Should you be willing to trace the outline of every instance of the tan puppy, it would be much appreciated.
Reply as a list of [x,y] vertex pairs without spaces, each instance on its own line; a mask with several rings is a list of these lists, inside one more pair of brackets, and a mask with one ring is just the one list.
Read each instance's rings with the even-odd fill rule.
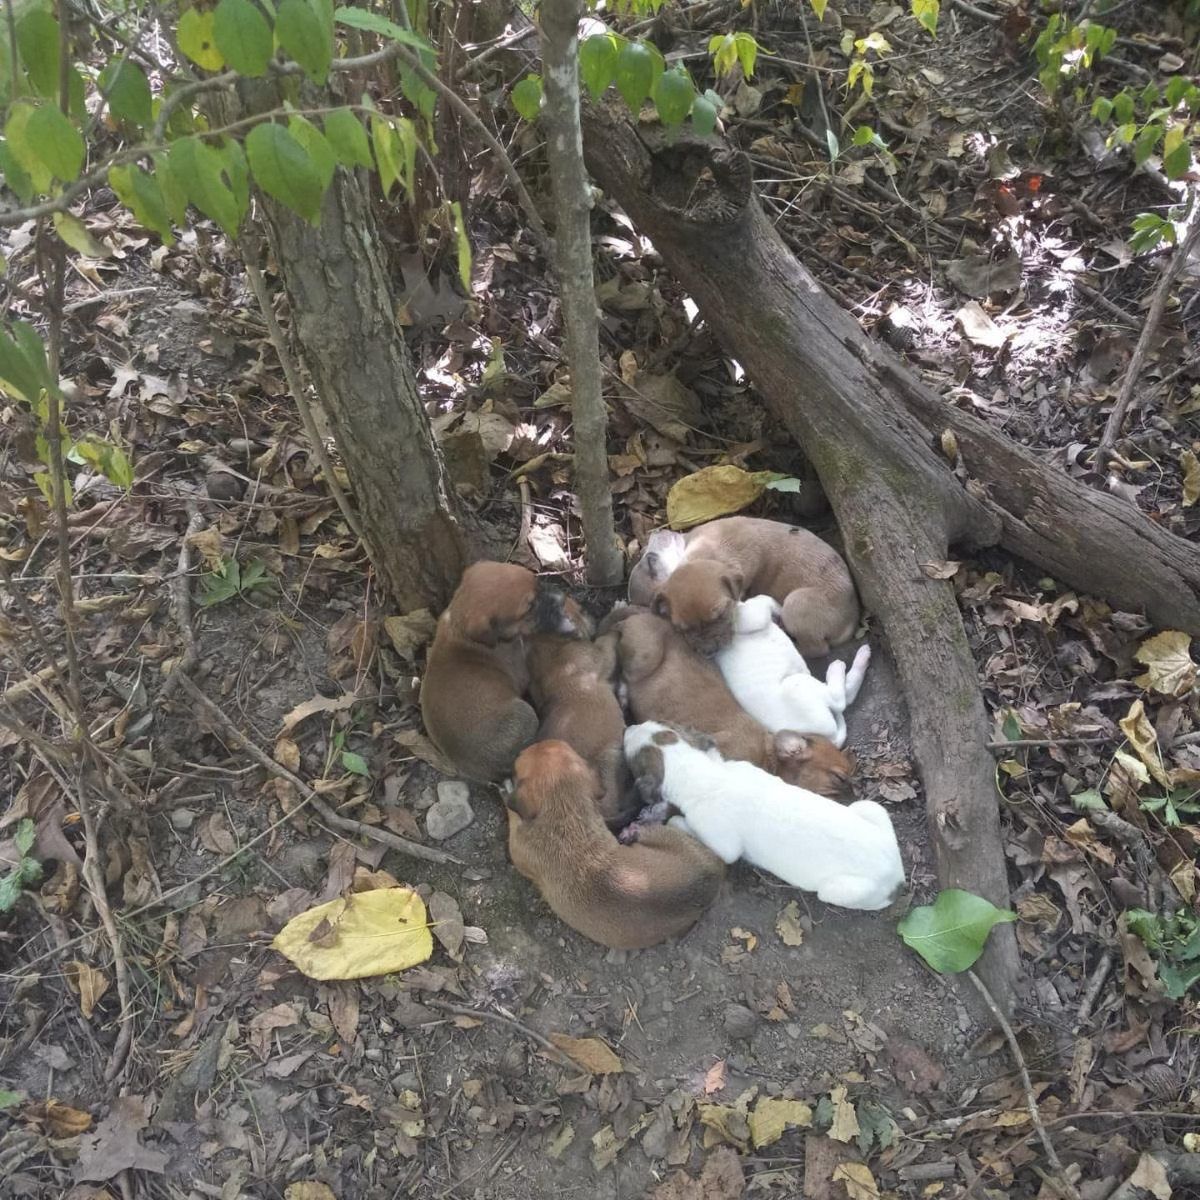
[[614,614],[611,627],[620,630],[619,660],[632,714],[637,722],[655,721],[684,728],[710,737],[724,758],[750,762],[794,785],[834,798],[851,795],[850,779],[855,761],[825,737],[807,736],[786,729],[772,734],[739,706],[714,663],[696,654],[669,622],[644,610],[629,608]]
[[469,778],[492,782],[507,775],[517,754],[536,738],[538,715],[522,698],[528,686],[524,638],[538,630],[575,631],[579,624],[578,609],[527,569],[513,564],[483,562],[468,566],[449,606],[439,619],[420,691],[421,711],[428,734],[441,751]]
[[715,520],[690,531],[679,564],[656,583],[659,590],[652,607],[657,614],[668,618],[698,652],[709,656],[729,644],[733,635],[733,619],[739,599],[766,594],[782,604],[782,624],[804,656],[822,656],[854,634],[859,615],[859,603],[845,560],[831,547],[806,529],[779,522],[739,516]]
[[617,636],[611,633],[593,642],[550,634],[537,634],[531,639],[527,660],[530,679],[529,696],[541,720],[536,736],[538,741],[555,739],[566,742],[598,773],[603,790],[597,807],[605,822],[616,829],[634,816],[637,806],[622,749],[625,726],[623,711],[614,691],[617,673]]
[[635,845],[620,845],[595,808],[602,788],[596,774],[565,741],[539,741],[521,753],[514,768],[514,788],[509,800],[509,851],[515,869],[533,882],[557,916],[574,929],[600,944],[623,950],[650,946],[687,932],[716,896],[725,870],[719,859],[689,836],[662,826],[645,830]]

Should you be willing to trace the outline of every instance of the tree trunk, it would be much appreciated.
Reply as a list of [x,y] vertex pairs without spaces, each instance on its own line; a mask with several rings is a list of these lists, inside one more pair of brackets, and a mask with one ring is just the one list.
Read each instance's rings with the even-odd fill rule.
[[[976,671],[951,585],[925,576],[921,563],[945,558],[956,541],[974,547],[997,543],[1069,583],[1127,609],[1143,609],[1155,623],[1200,634],[1200,550],[1154,525],[1132,506],[1109,495],[1085,489],[974,417],[951,407],[910,373],[894,354],[868,339],[784,246],[754,197],[748,161],[716,143],[635,133],[623,115],[590,106],[584,116],[589,166],[605,188],[627,211],[698,305],[711,329],[738,360],[815,465],[844,533],[845,547],[865,602],[881,618],[909,705],[914,748],[924,784],[942,886],[961,886],[1003,905],[1008,893],[992,758],[986,748],[987,722]],[[1011,926],[994,929],[979,971],[1003,1007],[1011,1006],[1019,965]],[[946,430],[954,432],[955,464],[940,450]]]
[[355,495],[367,549],[386,594],[402,610],[447,603],[470,556],[469,538],[417,390],[410,353],[399,329],[364,186],[356,175],[340,167],[325,197],[320,226],[315,228],[273,201],[260,197],[281,279],[290,302],[294,332],[315,389],[329,419]]
[[574,479],[583,528],[589,581],[600,586],[618,585],[624,574],[624,559],[615,537],[607,448],[607,411],[603,400],[597,308],[595,299],[590,226],[591,201],[581,142],[578,64],[578,26],[584,10],[581,0],[545,0],[541,9],[541,35],[545,102],[542,116],[556,218],[555,253],[571,378],[574,450]]

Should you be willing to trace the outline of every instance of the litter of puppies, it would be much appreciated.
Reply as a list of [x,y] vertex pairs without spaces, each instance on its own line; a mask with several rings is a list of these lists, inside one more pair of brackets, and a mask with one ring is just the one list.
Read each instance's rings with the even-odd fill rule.
[[860,608],[846,564],[833,548],[803,529],[772,521],[731,516],[682,534],[656,532],[630,576],[629,598],[600,623],[598,636],[577,604],[543,577],[511,564],[477,563],[469,569],[438,624],[421,688],[421,709],[429,737],[465,776],[481,782],[505,782],[510,858],[563,922],[592,940],[613,948],[646,947],[685,933],[717,897],[726,865],[742,859],[829,903],[862,911],[887,908],[903,888],[904,870],[891,819],[881,804],[853,798],[854,759],[847,753],[845,712],[859,694],[871,655],[864,643],[849,665],[832,658],[823,681],[810,672],[807,657],[824,657],[855,634]]

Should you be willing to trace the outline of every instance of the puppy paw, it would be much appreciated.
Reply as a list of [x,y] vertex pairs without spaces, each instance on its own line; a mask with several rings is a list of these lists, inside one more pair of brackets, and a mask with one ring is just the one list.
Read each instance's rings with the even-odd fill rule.
[[651,775],[639,775],[635,781],[635,789],[644,807],[651,807],[661,801],[661,782]]
[[647,806],[639,813],[636,824],[648,826],[661,825],[665,823],[669,807],[668,802],[660,800],[656,803]]

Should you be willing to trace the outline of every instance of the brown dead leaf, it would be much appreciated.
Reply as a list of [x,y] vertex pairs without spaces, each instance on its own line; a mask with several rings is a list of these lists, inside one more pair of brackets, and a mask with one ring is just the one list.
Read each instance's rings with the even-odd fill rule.
[[22,1110],[21,1116],[24,1120],[36,1122],[44,1127],[50,1136],[60,1139],[64,1139],[77,1136],[89,1129],[92,1123],[91,1114],[66,1105],[54,1099],[44,1101],[30,1104]]
[[393,735],[394,741],[406,749],[417,758],[433,767],[441,773],[452,777],[457,775],[457,769],[437,748],[428,737],[416,730],[401,730]]
[[990,349],[1000,349],[1008,339],[1008,335],[999,327],[977,302],[970,301],[955,313],[955,320],[961,329],[965,337],[975,345]]
[[1155,730],[1145,713],[1142,699],[1137,699],[1131,706],[1126,716],[1119,721],[1119,725],[1152,777],[1165,788],[1170,786],[1163,762]]
[[617,1138],[611,1125],[606,1125],[591,1138],[592,1148],[590,1159],[594,1170],[599,1172],[611,1164],[626,1144],[624,1140]]
[[776,931],[785,945],[792,947],[802,945],[804,937],[804,930],[802,926],[798,903],[793,900],[788,903],[780,913],[776,922]]
[[1051,930],[1057,927],[1062,915],[1058,907],[1043,893],[1034,893],[1021,899],[1015,906],[1019,919],[1023,922],[1041,926]]
[[220,531],[215,525],[187,535],[185,541],[189,548],[198,551],[208,571],[219,570],[227,556],[224,541]]
[[328,998],[330,1018],[341,1042],[352,1047],[356,1039],[360,1013],[360,1002],[358,986],[348,982],[334,982],[328,985]]
[[1134,681],[1140,687],[1149,688],[1165,696],[1185,697],[1195,685],[1197,677],[1197,666],[1190,656],[1191,636],[1183,632],[1167,630],[1143,642],[1134,654],[1134,658],[1148,667],[1148,671]]
[[706,1127],[704,1146],[710,1146],[721,1140],[744,1150],[749,1147],[750,1131],[747,1114],[737,1106],[710,1104],[698,1104],[697,1111],[702,1125]]
[[298,773],[300,766],[300,749],[297,743],[289,738],[282,737],[277,740],[274,749],[274,757],[277,762],[293,773]]
[[337,1200],[336,1195],[328,1185],[317,1181],[300,1181],[288,1185],[284,1190],[284,1200]]
[[751,473],[733,465],[719,465],[704,468],[680,479],[670,488],[667,499],[667,519],[672,529],[683,530],[715,518],[737,512],[757,500],[773,477],[768,471]]
[[1073,844],[1109,866],[1115,865],[1115,855],[1112,849],[1097,838],[1095,831],[1085,818],[1081,818],[1065,830],[1065,836]]
[[418,609],[403,615],[385,617],[383,623],[384,629],[397,653],[407,659],[412,660],[416,653],[431,641],[436,629],[436,619],[428,609]]
[[866,1164],[854,1162],[839,1163],[832,1175],[833,1182],[840,1181],[845,1185],[847,1200],[879,1200],[880,1192],[870,1169]]
[[704,1095],[710,1095],[720,1092],[726,1086],[727,1070],[726,1060],[722,1059],[714,1063],[706,1073],[704,1081]]
[[704,411],[697,395],[673,374],[655,375],[638,372],[630,387],[630,394],[624,397],[625,406],[630,413],[644,421],[665,436],[679,442],[684,441],[691,429],[704,421]]
[[616,1074],[625,1071],[622,1062],[606,1043],[596,1038],[574,1038],[564,1034],[552,1033],[549,1036],[551,1042],[584,1070],[592,1074],[601,1075]]
[[1200,459],[1190,450],[1184,450],[1180,455],[1180,466],[1183,472],[1182,501],[1184,507],[1190,507],[1200,500]]
[[427,901],[427,908],[432,926],[432,932],[453,960],[461,961],[464,936],[464,921],[457,901],[446,893],[438,891],[433,893]]
[[142,1145],[138,1135],[148,1124],[148,1106],[144,1096],[126,1095],[115,1099],[108,1114],[93,1131],[81,1135],[75,1173],[76,1180],[83,1182],[104,1182],[128,1170],[164,1172],[170,1156],[163,1151]]
[[322,696],[317,696],[296,706],[284,716],[279,736],[286,737],[296,726],[309,717],[321,713],[330,713],[346,711],[359,699],[354,693],[346,693],[340,696],[331,698]]
[[197,826],[197,835],[203,847],[211,853],[226,856],[233,854],[236,850],[236,844],[223,812],[214,812]]
[[962,566],[961,561],[943,560],[925,562],[920,564],[922,572],[929,578],[937,580],[946,580],[952,578],[958,573]]
[[85,1019],[90,1020],[98,1003],[110,986],[110,981],[105,973],[83,962],[77,960],[70,963],[66,970],[67,980],[72,989],[79,997],[81,1013]]
[[250,1020],[248,1028],[248,1039],[251,1047],[261,1060],[265,1061],[270,1056],[272,1035],[275,1030],[292,1027],[300,1024],[300,1016],[291,1004],[280,1004],[268,1010],[258,1013]]
[[1171,1200],[1173,1193],[1165,1165],[1150,1152],[1142,1152],[1136,1167],[1127,1182],[1128,1188],[1135,1194],[1139,1189],[1150,1194],[1158,1200]]

